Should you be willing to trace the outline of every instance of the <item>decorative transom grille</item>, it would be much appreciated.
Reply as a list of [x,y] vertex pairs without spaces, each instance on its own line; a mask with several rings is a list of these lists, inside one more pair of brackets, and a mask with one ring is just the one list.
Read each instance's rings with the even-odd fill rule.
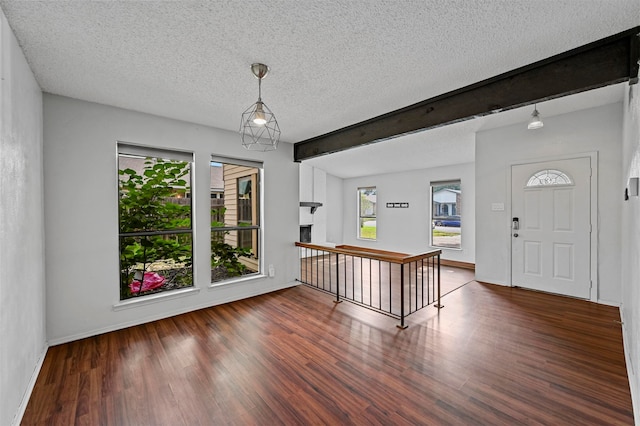
[[561,185],[573,185],[573,181],[568,175],[561,171],[553,169],[546,169],[537,172],[530,177],[526,185],[528,187],[546,186]]

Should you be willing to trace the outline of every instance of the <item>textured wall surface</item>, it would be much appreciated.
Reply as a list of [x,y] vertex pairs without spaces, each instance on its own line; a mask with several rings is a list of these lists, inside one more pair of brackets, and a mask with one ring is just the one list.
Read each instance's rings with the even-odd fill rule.
[[42,94],[4,16],[0,12],[0,53],[1,57],[0,114],[0,425],[9,425],[18,420],[24,408],[25,396],[30,389],[46,349],[45,328],[44,235],[42,169]]
[[[545,119],[543,128],[535,131],[527,130],[526,123],[477,133],[476,143],[476,221],[477,225],[476,242],[476,279],[491,283],[507,285],[511,284],[510,179],[511,164],[533,162],[571,155],[593,152],[598,153],[598,261],[599,276],[591,278],[598,281],[598,301],[617,305],[621,302],[620,263],[621,230],[620,226],[623,188],[620,184],[622,135],[622,110],[620,102],[611,105],[574,112]],[[505,210],[500,212],[491,210],[491,203],[505,203]]]
[[326,241],[336,243],[342,243],[343,237],[344,219],[343,180],[340,178],[327,173],[326,178],[327,185],[326,194],[326,203],[325,207],[327,222],[327,230]]
[[[631,197],[628,201],[623,204],[622,217],[623,238],[622,243],[622,301],[621,308],[628,373],[633,400],[636,423],[640,425],[640,275],[640,197]],[[640,90],[637,84],[628,88],[624,104],[623,170],[621,186],[626,186],[630,177],[640,177]]]
[[[252,296],[292,285],[298,273],[298,252],[294,244],[298,237],[298,164],[292,161],[292,144],[281,143],[276,151],[263,153],[244,150],[237,133],[53,95],[44,94],[44,152],[47,297],[47,335],[51,344],[72,340],[204,307]],[[118,141],[169,149],[177,149],[195,153],[195,173],[194,196],[195,208],[194,237],[195,287],[201,290],[183,297],[170,299],[166,297],[155,303],[140,305],[128,309],[114,310],[119,301],[117,150]],[[277,275],[272,278],[262,277],[210,288],[210,169],[209,162],[212,154],[264,162],[264,179],[262,183],[264,194],[264,250],[260,254],[266,266],[273,264]]]

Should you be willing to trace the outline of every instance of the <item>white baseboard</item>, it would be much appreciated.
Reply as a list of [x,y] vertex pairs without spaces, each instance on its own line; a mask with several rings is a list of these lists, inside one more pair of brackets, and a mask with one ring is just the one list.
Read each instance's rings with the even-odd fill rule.
[[622,305],[618,302],[614,302],[601,299],[597,299],[596,303],[608,306],[616,307],[620,308],[621,306]]
[[299,285],[297,281],[291,281],[283,284],[267,286],[247,286],[248,291],[200,304],[183,307],[184,308],[163,312],[159,314],[141,318],[135,320],[111,325],[98,329],[90,330],[75,334],[49,339],[49,346],[53,346],[70,342],[86,338],[143,324],[206,308],[248,298]]
[[13,426],[17,426],[21,424],[22,420],[35,385],[40,372],[48,350],[49,346],[46,341],[43,350],[39,357],[29,382],[28,386],[23,395],[21,403],[15,416],[12,423]]
[[628,378],[635,422],[635,426],[640,426],[640,390],[639,386],[640,381],[640,377],[638,377],[638,372],[634,370],[633,365],[636,369],[639,368],[638,363],[631,363],[630,352],[628,345],[631,340],[626,328],[622,314],[622,309],[620,310],[622,329],[623,343],[623,347]]

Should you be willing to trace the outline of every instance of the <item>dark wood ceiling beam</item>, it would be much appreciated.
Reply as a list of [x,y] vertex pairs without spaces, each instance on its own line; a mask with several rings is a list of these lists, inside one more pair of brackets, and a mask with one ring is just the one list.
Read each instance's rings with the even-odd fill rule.
[[458,122],[600,87],[625,81],[638,82],[638,62],[640,54],[640,26],[629,30],[494,77],[374,118],[294,144],[294,160],[299,162],[311,158],[381,141],[403,135]]

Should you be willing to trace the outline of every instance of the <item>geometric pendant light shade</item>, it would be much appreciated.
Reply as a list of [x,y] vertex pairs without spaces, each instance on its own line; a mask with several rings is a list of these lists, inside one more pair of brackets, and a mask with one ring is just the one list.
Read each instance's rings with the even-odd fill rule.
[[242,113],[240,131],[243,145],[247,150],[262,151],[271,151],[276,149],[280,138],[280,128],[274,115],[261,98],[261,81],[268,74],[269,68],[266,64],[254,63],[251,67],[252,72],[258,80],[259,84],[259,94],[257,102],[252,105]]
[[530,130],[534,130],[542,128],[544,125],[538,111],[537,110],[537,105],[534,105],[534,110],[533,112],[530,120],[527,127]]

